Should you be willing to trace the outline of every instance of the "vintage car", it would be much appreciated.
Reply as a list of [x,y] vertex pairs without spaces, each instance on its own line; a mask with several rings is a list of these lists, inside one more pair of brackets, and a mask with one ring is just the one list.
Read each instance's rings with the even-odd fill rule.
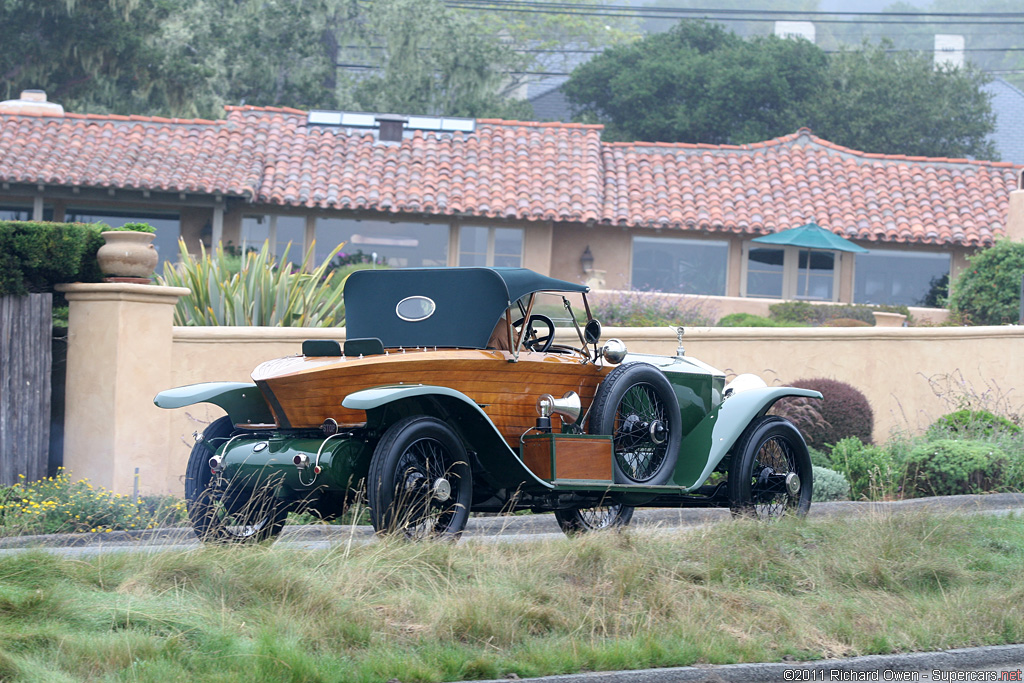
[[[766,413],[781,397],[822,397],[817,391],[768,386],[754,375],[741,375],[727,384],[725,374],[677,350],[673,357],[628,353],[622,342],[611,338],[600,347],[601,325],[591,314],[586,287],[518,268],[425,268],[357,271],[345,283],[347,340],[306,340],[300,354],[261,363],[252,374],[253,383],[220,382],[191,385],[161,392],[154,400],[159,407],[174,409],[206,401],[227,412],[196,436],[184,479],[190,521],[200,539],[226,541],[271,539],[280,532],[289,511],[304,510],[329,520],[358,500],[365,501],[374,530],[418,537],[458,537],[472,512],[550,511],[566,534],[627,524],[635,507],[730,506],[735,513],[768,517],[808,511],[812,491],[811,462],[803,437],[790,421]],[[567,327],[556,340],[556,319]]]

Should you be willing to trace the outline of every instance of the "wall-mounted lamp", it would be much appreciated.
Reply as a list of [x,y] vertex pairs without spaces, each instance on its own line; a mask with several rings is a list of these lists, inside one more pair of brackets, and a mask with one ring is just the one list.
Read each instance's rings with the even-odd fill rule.
[[580,261],[581,266],[584,273],[588,274],[593,271],[594,261],[594,257],[589,248],[588,244],[581,256]]

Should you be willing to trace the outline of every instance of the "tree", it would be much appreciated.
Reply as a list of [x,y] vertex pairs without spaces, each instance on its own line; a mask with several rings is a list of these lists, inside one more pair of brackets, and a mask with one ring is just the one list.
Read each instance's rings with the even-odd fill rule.
[[744,40],[718,25],[687,21],[667,33],[650,36],[631,45],[614,47],[576,70],[563,89],[584,120],[604,122],[608,139],[723,144],[741,144],[789,134],[804,125],[834,143],[865,151],[909,155],[995,158],[994,147],[985,139],[995,126],[984,85],[987,77],[973,69],[933,68],[929,55],[887,51],[886,46],[864,46],[829,56],[808,41],[767,36]]
[[719,25],[685,20],[666,33],[652,35],[629,45],[616,46],[576,69],[563,89],[585,119],[606,123],[606,139],[720,143],[746,143],[790,133],[805,123],[806,105],[825,84],[827,56],[807,40],[780,39],[774,36],[759,37],[746,41]]
[[973,68],[934,67],[931,54],[907,52],[889,52],[889,43],[873,46],[866,43],[858,50],[843,50],[830,57],[826,86],[821,90],[810,108],[809,124],[818,134],[835,143],[862,151],[921,156],[998,159],[993,143],[985,138],[994,130],[995,120],[984,86],[989,78]]
[[500,92],[509,72],[518,68],[522,61],[510,46],[486,33],[472,16],[446,8],[440,0],[375,0],[368,16],[368,33],[383,44],[382,73],[365,77],[356,84],[353,95],[358,107],[369,110],[472,117],[493,116],[528,116],[528,109],[504,98]]

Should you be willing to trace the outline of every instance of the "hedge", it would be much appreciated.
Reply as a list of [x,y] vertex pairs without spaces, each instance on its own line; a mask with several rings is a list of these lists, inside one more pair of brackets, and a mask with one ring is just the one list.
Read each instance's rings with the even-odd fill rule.
[[100,282],[102,278],[95,256],[103,241],[100,232],[107,227],[99,224],[41,222],[26,221],[0,221],[0,296],[25,294],[52,291],[55,284],[70,282]]

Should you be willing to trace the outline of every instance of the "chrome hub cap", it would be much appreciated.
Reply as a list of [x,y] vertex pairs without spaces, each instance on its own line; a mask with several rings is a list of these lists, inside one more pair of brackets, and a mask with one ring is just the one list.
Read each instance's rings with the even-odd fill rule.
[[440,502],[445,502],[450,499],[452,490],[451,485],[445,478],[438,478],[434,483],[432,492],[435,499]]
[[793,471],[786,475],[785,481],[787,493],[792,497],[796,498],[799,496],[801,488],[801,481],[799,475]]

